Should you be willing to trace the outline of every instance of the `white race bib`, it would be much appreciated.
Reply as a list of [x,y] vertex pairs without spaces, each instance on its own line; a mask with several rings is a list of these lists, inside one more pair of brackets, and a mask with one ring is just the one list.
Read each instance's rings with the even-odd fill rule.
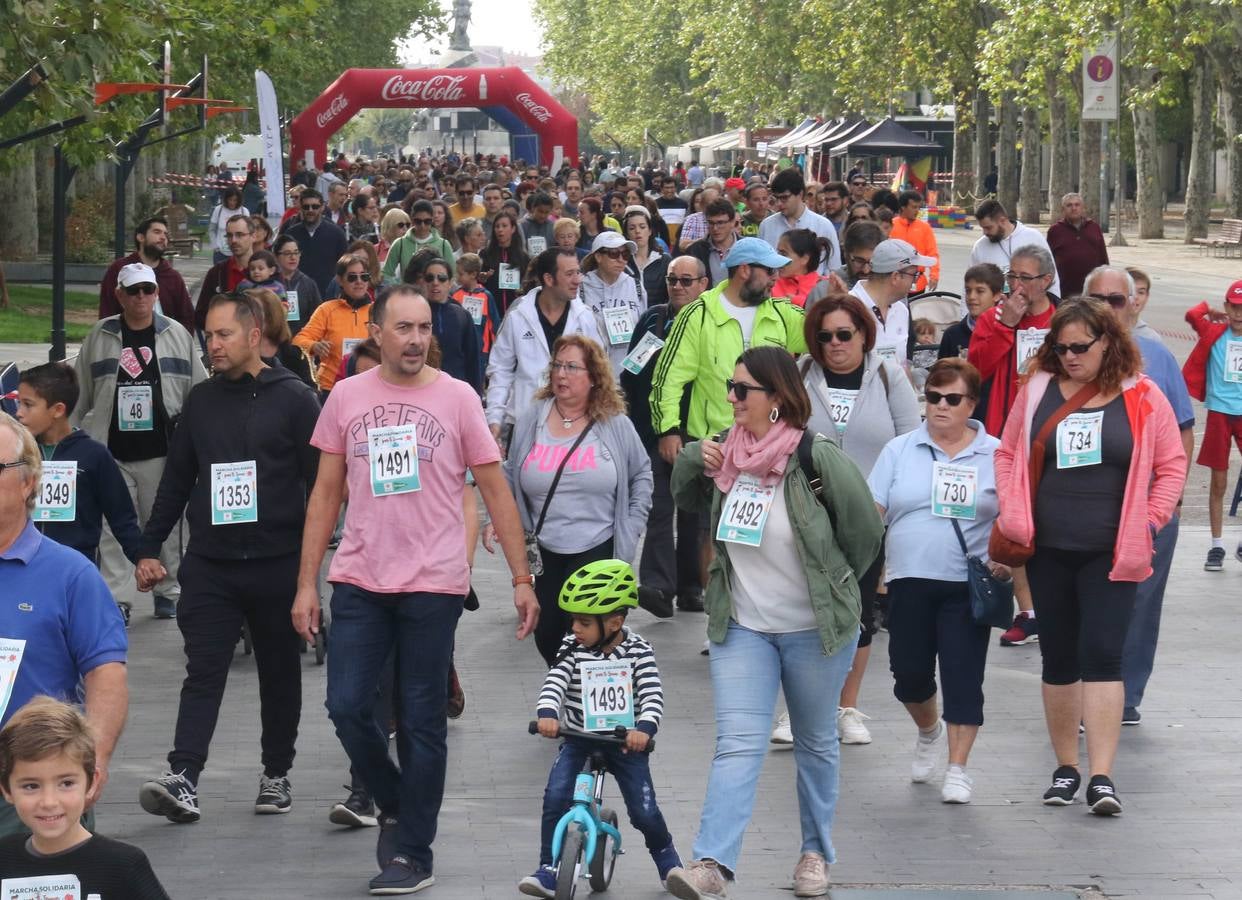
[[585,731],[612,731],[618,725],[631,729],[635,726],[634,704],[632,680],[632,663],[628,660],[583,661],[579,665],[581,680]]
[[877,345],[874,349],[881,360],[887,360],[899,365],[902,361],[897,347],[890,345]]
[[604,317],[610,345],[615,346],[628,344],[632,336],[634,321],[633,311],[628,307],[611,307],[601,310]]
[[467,295],[462,298],[462,306],[471,316],[473,324],[476,326],[482,324],[484,298],[479,296]]
[[294,322],[300,321],[300,314],[299,295],[297,290],[286,290],[286,301],[287,321]]
[[521,273],[517,267],[504,263],[500,263],[498,270],[498,285],[501,290],[519,290],[521,283]]
[[[15,683],[24,653],[25,640],[0,637],[0,719],[2,719],[12,696]],[[9,894],[0,892],[0,897],[8,898]]]
[[846,389],[828,388],[829,408],[830,416],[838,434],[843,434],[847,427],[849,419],[859,391]]
[[535,256],[543,252],[547,249],[547,239],[542,236],[531,236],[527,238],[527,245],[528,251],[531,256]]
[[44,898],[65,898],[65,900],[82,900],[80,879],[72,874],[55,875],[0,879],[0,896],[7,900],[44,900]]
[[664,340],[658,337],[652,332],[647,332],[622,361],[622,368],[636,375],[641,373],[651,359],[664,345]]
[[238,462],[211,464],[211,507],[212,525],[216,526],[257,522],[257,467],[255,459]]
[[1236,340],[1229,340],[1226,345],[1224,381],[1228,383],[1242,383],[1242,341]]
[[118,427],[121,432],[154,431],[152,386],[148,385],[125,385],[118,387]]
[[973,466],[956,465],[937,461],[933,466],[932,491],[932,512],[935,516],[960,519],[975,520],[977,513],[977,496],[978,474],[977,468]]
[[33,518],[36,522],[70,522],[76,519],[77,474],[78,470],[76,461],[44,461],[42,468],[42,473]]
[[418,469],[418,453],[416,424],[372,428],[368,433],[368,452],[373,496],[379,497],[420,491],[421,487]]
[[1026,371],[1028,361],[1035,355],[1043,344],[1051,329],[1030,328],[1023,330],[1017,330],[1016,335],[1016,350],[1015,354],[1016,370],[1020,375]]
[[763,488],[757,478],[741,473],[730,491],[723,505],[716,535],[716,540],[755,547],[759,547],[778,485]]
[[1065,417],[1057,426],[1057,466],[1060,470],[1102,464],[1102,426],[1104,415],[1104,409],[1095,411],[1074,413]]

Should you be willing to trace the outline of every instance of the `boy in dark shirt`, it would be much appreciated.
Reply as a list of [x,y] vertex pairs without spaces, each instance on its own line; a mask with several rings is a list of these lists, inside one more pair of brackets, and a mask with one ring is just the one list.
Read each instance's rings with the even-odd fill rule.
[[97,894],[104,900],[169,900],[144,853],[136,847],[90,833],[80,822],[96,776],[95,745],[85,718],[76,708],[47,697],[37,697],[13,715],[0,733],[0,790],[31,834],[19,834],[0,839],[0,894],[6,897],[23,889],[35,895],[72,895],[78,897]]

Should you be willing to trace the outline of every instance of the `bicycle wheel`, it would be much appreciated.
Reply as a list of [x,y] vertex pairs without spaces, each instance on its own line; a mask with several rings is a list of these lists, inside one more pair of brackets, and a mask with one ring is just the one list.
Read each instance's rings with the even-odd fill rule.
[[[617,855],[617,847],[613,837],[601,830],[598,834],[596,844],[596,851],[589,863],[589,882],[592,892],[602,892],[608,889],[615,867]],[[599,813],[600,820],[616,828],[618,824],[618,817],[615,811],[609,808],[602,808]]]
[[581,869],[581,858],[583,851],[583,835],[576,824],[569,824],[564,835],[557,871],[557,878],[555,894],[555,900],[572,900],[575,895]]

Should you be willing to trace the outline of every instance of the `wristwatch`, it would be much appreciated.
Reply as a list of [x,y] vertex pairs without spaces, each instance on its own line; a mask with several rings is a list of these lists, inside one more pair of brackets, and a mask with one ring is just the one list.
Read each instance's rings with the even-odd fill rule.
[[521,584],[529,584],[533,587],[535,583],[535,576],[531,574],[524,575],[519,575],[512,578],[512,586],[516,587]]

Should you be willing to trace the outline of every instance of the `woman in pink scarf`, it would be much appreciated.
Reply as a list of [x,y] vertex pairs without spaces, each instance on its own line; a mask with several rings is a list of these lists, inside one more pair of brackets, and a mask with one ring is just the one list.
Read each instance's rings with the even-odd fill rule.
[[688,444],[679,454],[672,476],[672,492],[679,508],[709,510],[716,551],[705,595],[717,732],[716,748],[692,863],[668,872],[666,886],[675,897],[693,899],[723,897],[734,874],[764,759],[778,690],[784,690],[793,731],[802,840],[793,880],[796,896],[821,896],[828,891],[827,865],[835,861],[831,833],[837,795],[839,753],[836,709],[823,698],[838,698],[859,639],[860,602],[857,575],[866,571],[879,552],[883,528],[865,481],[854,463],[832,443],[804,432],[811,404],[791,355],[781,347],[767,346],[749,349],[739,359],[728,387],[735,423],[725,437]]

